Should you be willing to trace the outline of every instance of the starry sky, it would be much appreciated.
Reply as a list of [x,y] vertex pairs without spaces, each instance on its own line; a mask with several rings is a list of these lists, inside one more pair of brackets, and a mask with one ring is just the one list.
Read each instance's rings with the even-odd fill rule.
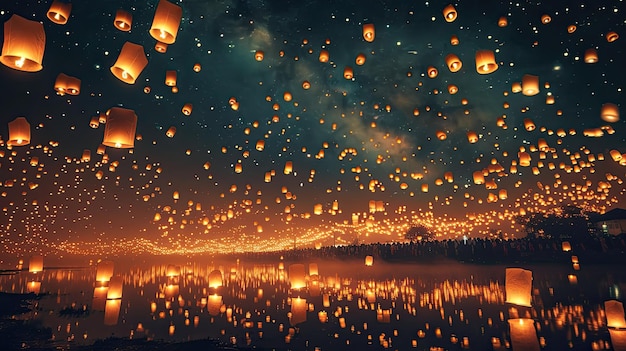
[[[622,1],[523,2],[452,2],[458,16],[453,22],[446,21],[442,12],[448,2],[379,1],[371,4],[351,1],[169,1],[183,8],[176,40],[163,54],[155,50],[156,40],[148,33],[159,1],[106,1],[74,1],[67,24],[55,24],[45,16],[53,1],[4,1],[0,6],[0,18],[4,24],[14,14],[44,24],[46,43],[41,72],[23,72],[2,65],[0,172],[0,245],[6,254],[19,254],[33,250],[81,253],[138,248],[149,251],[157,247],[181,253],[280,249],[282,240],[297,237],[304,245],[327,244],[339,227],[346,242],[360,230],[385,233],[406,230],[406,225],[425,224],[443,238],[485,234],[496,226],[519,236],[512,219],[521,212],[550,211],[567,204],[598,212],[625,206],[624,167],[610,152],[626,153],[624,119],[609,123],[601,118],[602,105],[609,102],[621,108],[625,81],[623,37],[607,41],[607,33],[623,34],[626,21]],[[95,153],[103,139],[104,122],[93,128],[89,121],[115,106],[134,110],[138,118],[134,149],[106,148],[106,156]],[[143,46],[148,63],[133,85],[122,82],[109,71],[127,41]],[[8,122],[22,115],[31,123],[30,145],[8,147]],[[59,95],[53,87],[60,72],[81,79],[80,95]],[[493,51],[499,68],[490,74],[477,74],[474,56],[479,49]],[[513,91],[525,74],[539,76],[540,92],[532,97]],[[112,23],[118,8],[133,14],[131,32],[118,31]],[[444,58],[455,53],[463,64],[459,72],[450,72]],[[363,36],[363,24],[375,25],[375,39],[369,43]],[[165,73],[177,71],[176,93],[165,82]],[[519,166],[519,151],[530,154],[530,167]],[[586,50],[596,49],[598,62],[585,63]],[[474,172],[483,172],[487,184],[475,184]],[[194,109],[188,117],[180,110],[190,102]],[[351,80],[343,77],[347,65],[355,71]],[[318,60],[322,49],[329,53],[329,62]],[[467,132],[475,132],[479,140],[470,144]],[[92,152],[90,161],[81,160],[84,149]],[[532,120],[536,129],[528,131],[523,120]],[[603,132],[601,137],[586,137],[588,131]],[[366,58],[361,66],[354,61],[360,53]],[[177,129],[172,137],[165,135],[170,126]],[[284,166],[290,162],[294,169],[287,175]],[[258,50],[264,53],[262,61],[254,58]],[[393,232],[380,240],[398,238]]]

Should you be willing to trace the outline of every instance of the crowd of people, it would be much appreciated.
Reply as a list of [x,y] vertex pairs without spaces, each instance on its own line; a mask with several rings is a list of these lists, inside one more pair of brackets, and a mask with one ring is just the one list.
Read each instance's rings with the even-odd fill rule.
[[274,252],[248,253],[246,257],[252,259],[272,259],[279,256],[286,260],[300,260],[312,258],[362,258],[369,255],[388,261],[408,261],[429,262],[448,259],[462,262],[487,263],[534,262],[542,263],[547,262],[569,262],[572,255],[576,255],[580,260],[589,263],[605,263],[622,262],[626,256],[626,236],[589,236],[582,238],[543,238],[529,237],[509,240],[482,238],[468,238],[464,240],[450,240],[414,241],[387,243],[358,244],[352,245],[323,247],[319,249],[307,248]]

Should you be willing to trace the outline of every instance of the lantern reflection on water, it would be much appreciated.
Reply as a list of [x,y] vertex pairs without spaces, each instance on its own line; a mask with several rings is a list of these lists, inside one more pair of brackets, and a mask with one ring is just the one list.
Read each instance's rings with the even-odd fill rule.
[[626,330],[621,330],[609,329],[610,338],[613,348],[614,351],[626,351]]
[[118,324],[119,315],[121,307],[121,299],[107,299],[105,306],[104,325],[110,326]]
[[120,301],[122,297],[123,285],[124,284],[122,276],[117,275],[112,277],[111,278],[109,282],[109,288],[107,292],[107,300],[116,299],[120,299]]
[[532,276],[532,271],[519,268],[506,268],[505,284],[506,292],[506,302],[522,306],[531,307]]
[[27,283],[27,292],[30,293],[39,294],[41,289],[41,282],[39,281],[31,281]]
[[290,324],[294,326],[298,324],[306,321],[307,317],[307,310],[308,306],[307,304],[307,300],[299,297],[291,299],[291,311]]
[[510,330],[512,349],[514,351],[539,351],[540,347],[533,319],[519,318],[516,319],[511,319],[508,321]]
[[207,310],[210,316],[217,316],[220,312],[220,310],[222,306],[222,296],[220,295],[210,295],[208,298]]

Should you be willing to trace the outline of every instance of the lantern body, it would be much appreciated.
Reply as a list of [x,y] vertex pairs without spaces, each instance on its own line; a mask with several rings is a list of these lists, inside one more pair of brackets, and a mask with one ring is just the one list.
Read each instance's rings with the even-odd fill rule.
[[30,125],[25,117],[19,117],[14,120],[8,123],[9,135],[9,139],[7,142],[7,146],[21,146],[28,145],[30,142],[31,134],[30,129]]
[[107,113],[107,122],[105,127],[103,145],[118,148],[133,148],[134,144],[137,121],[137,116],[133,110],[116,107],[112,107]]
[[327,50],[323,49],[320,52],[319,56],[318,58],[319,62],[326,63],[329,61],[329,53]]
[[170,138],[174,137],[176,133],[176,127],[172,126],[171,127],[170,126],[166,132],[166,136]]
[[113,276],[114,268],[114,263],[111,261],[100,261],[97,266],[96,277],[96,281],[101,282],[108,282],[111,278]]
[[365,257],[365,265],[368,266],[372,266],[374,261],[374,260],[373,256],[369,255]]
[[584,56],[584,62],[590,64],[597,63],[598,61],[598,57],[596,49],[590,48],[586,50]]
[[123,46],[117,59],[113,66],[110,69],[115,76],[122,81],[129,84],[134,84],[137,78],[146,66],[148,62],[144,51],[143,46],[129,42],[126,42]]
[[187,116],[188,116],[192,113],[193,107],[194,106],[190,103],[188,103],[184,105],[182,109],[182,113]]
[[606,103],[602,105],[601,112],[601,118],[606,122],[613,123],[619,121],[620,117],[619,114],[619,110],[618,106],[612,103]]
[[119,315],[121,307],[121,299],[107,299],[105,303],[105,308],[104,325],[110,326],[118,324]]
[[306,287],[306,282],[305,277],[306,275],[305,270],[305,266],[302,264],[293,264],[289,266],[289,278],[291,289],[300,289]]
[[109,288],[107,292],[107,300],[116,299],[120,299],[122,298],[123,286],[123,279],[122,277],[118,275],[119,276],[114,276],[110,278],[109,284]]
[[617,40],[619,37],[618,33],[611,31],[606,34],[605,37],[607,41],[607,42],[611,43]]
[[155,50],[160,53],[164,53],[167,52],[168,44],[161,42],[157,41],[155,45]]
[[288,175],[292,173],[293,169],[293,162],[291,161],[286,161],[283,172],[286,175]]
[[607,320],[607,327],[612,328],[626,328],[625,311],[622,302],[615,300],[608,300],[604,302],[605,313]]
[[173,87],[171,86],[176,86],[177,82],[177,71],[173,70],[168,70],[167,72],[166,70],[165,84],[168,86]]
[[222,274],[220,270],[213,270],[209,275],[208,280],[208,284],[210,288],[217,288],[222,286],[223,285],[223,281]]
[[310,263],[309,266],[309,276],[313,277],[319,275],[319,271],[318,264],[316,263]]
[[506,302],[522,306],[531,307],[532,276],[532,271],[519,268],[506,268],[505,284],[506,292]]
[[69,16],[71,11],[72,5],[71,3],[65,3],[58,0],[54,0],[51,5],[47,13],[47,17],[54,23],[63,25],[67,23]]
[[540,351],[540,347],[533,319],[519,318],[508,320],[510,332],[512,348],[513,350],[536,351]]
[[375,38],[375,28],[373,23],[369,23],[367,24],[363,24],[362,31],[363,29],[363,37],[365,41],[369,42],[373,42]]
[[43,271],[44,265],[44,261],[43,256],[39,255],[35,255],[30,258],[29,265],[29,272],[32,273],[37,273]]
[[538,94],[540,90],[539,87],[539,77],[537,76],[527,74],[523,76],[522,81],[522,94],[526,96],[533,96]]
[[455,21],[457,17],[457,12],[455,8],[452,4],[448,4],[443,10],[443,15],[445,20],[449,23]]
[[508,25],[508,21],[507,17],[503,16],[499,18],[498,22],[498,26],[501,27],[506,27]]
[[179,6],[164,0],[160,0],[155,13],[149,34],[158,41],[167,44],[172,44],[175,42],[182,15],[182,8]]
[[42,63],[45,47],[46,38],[44,28],[42,24],[38,22],[29,20],[17,15],[12,15],[11,18],[4,23],[4,40],[2,48],[2,53],[0,57],[0,62],[9,67],[20,71],[33,72],[39,71],[43,68]]
[[447,65],[450,71],[454,73],[459,71],[460,70],[462,66],[462,62],[457,55],[453,54],[448,54],[445,59]]
[[533,121],[529,118],[525,118],[523,121],[524,125],[524,127],[527,131],[531,131],[535,130],[536,127]]
[[81,80],[75,77],[68,76],[61,72],[57,77],[55,83],[55,89],[58,95],[66,95],[64,94],[73,95],[79,95],[80,92]]
[[354,76],[352,67],[348,66],[347,65],[344,69],[344,71],[343,75],[345,79],[350,80],[354,77],[352,76]]
[[469,131],[468,133],[467,131],[467,137],[469,142],[472,143],[472,144],[477,142],[479,138],[477,133],[473,131]]
[[132,14],[122,9],[118,9],[114,20],[114,26],[118,29],[122,31],[126,31],[127,32],[131,30],[132,22]]
[[487,74],[495,72],[498,68],[498,64],[496,63],[495,56],[494,52],[490,50],[478,50],[475,55],[476,67],[476,71],[480,74]]
[[264,57],[264,51],[260,50],[257,50],[254,56],[256,61],[263,61]]

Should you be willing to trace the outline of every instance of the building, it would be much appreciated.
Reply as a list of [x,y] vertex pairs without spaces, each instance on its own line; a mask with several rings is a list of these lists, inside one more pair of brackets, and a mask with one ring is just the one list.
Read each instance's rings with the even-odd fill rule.
[[597,217],[593,222],[595,227],[600,233],[612,235],[618,235],[626,233],[626,209],[617,208]]

